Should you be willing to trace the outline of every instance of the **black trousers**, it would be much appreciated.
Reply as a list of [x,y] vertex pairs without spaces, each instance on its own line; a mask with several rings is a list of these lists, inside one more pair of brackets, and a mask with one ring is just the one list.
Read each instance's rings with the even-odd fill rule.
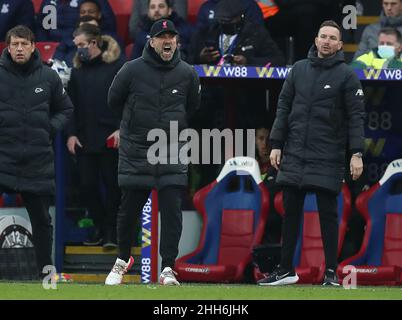
[[[178,254],[178,247],[182,229],[182,213],[181,208],[183,187],[179,186],[168,186],[158,191],[158,201],[161,214],[160,254],[162,258],[162,270],[166,267],[174,267],[175,260]],[[117,219],[117,235],[119,251],[119,258],[125,261],[128,261],[135,236],[136,227],[140,220],[142,210],[150,194],[151,190],[145,190],[129,189],[123,188],[121,205]]]
[[52,260],[53,228],[51,221],[51,217],[49,213],[49,208],[52,198],[51,196],[45,196],[28,193],[21,193],[25,206],[28,212],[32,228],[33,243],[35,248],[38,270],[40,274],[44,266],[49,265],[53,265]]
[[[291,187],[285,187],[283,190],[283,200],[285,212],[282,228],[282,240],[281,267],[287,269],[293,269],[292,263],[302,221],[304,201],[307,190]],[[326,264],[326,268],[336,270],[337,264],[338,223],[337,218],[337,195],[331,191],[318,190],[308,190],[309,192],[313,191],[316,195],[319,213],[320,225]]]
[[[114,149],[109,152],[94,154],[83,154],[79,155],[78,160],[80,174],[82,193],[85,205],[94,221],[94,224],[103,232],[107,230],[115,230],[117,213],[119,206],[121,194],[118,185],[117,173],[118,159],[118,154]],[[101,185],[104,185],[104,194],[102,194]]]

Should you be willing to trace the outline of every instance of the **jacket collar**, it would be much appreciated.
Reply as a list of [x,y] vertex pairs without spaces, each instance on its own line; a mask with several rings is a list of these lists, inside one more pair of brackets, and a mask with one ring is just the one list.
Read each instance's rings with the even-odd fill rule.
[[[5,48],[2,53],[0,59],[0,67],[3,67],[9,71],[17,74],[21,73],[21,69],[12,59],[7,49],[8,48]],[[30,74],[32,73],[43,65],[41,59],[38,49],[36,49],[33,53],[29,62],[26,62],[29,64],[24,72],[26,74]]]
[[338,64],[345,62],[344,54],[342,50],[342,49],[335,53],[336,54],[331,57],[327,58],[319,58],[318,55],[317,49],[315,45],[313,45],[310,49],[308,55],[308,60],[315,66],[326,68],[330,68]]
[[150,45],[150,40],[148,40],[145,46],[143,51],[142,58],[146,62],[154,66],[154,67],[168,69],[172,69],[181,61],[179,49],[177,48],[173,56],[172,60],[166,62],[161,59]]

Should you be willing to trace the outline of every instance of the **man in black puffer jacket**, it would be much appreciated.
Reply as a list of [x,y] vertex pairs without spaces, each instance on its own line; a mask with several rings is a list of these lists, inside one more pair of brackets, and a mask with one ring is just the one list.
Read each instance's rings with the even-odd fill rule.
[[[318,35],[315,40],[315,46],[310,50],[308,58],[295,64],[284,84],[279,99],[276,118],[270,136],[272,147],[270,158],[273,166],[279,168],[277,183],[284,186],[283,197],[285,212],[282,231],[283,239],[281,263],[278,269],[265,279],[260,280],[260,285],[278,285],[298,282],[298,277],[293,268],[292,262],[299,233],[305,193],[309,191],[316,192],[326,264],[326,269],[323,285],[339,285],[336,274],[337,260],[338,227],[337,218],[337,195],[340,191],[345,171],[344,165],[347,146],[352,155],[350,162],[350,173],[354,181],[360,176],[363,170],[362,156],[364,128],[364,94],[360,83],[354,71],[344,63],[340,28],[334,21],[325,21],[320,27]],[[281,158],[283,148],[283,160]]]
[[33,33],[28,27],[18,26],[9,31],[6,36],[8,48],[4,49],[0,59],[0,190],[21,193],[23,199],[31,220],[33,235],[33,241],[36,251],[39,273],[47,265],[52,265],[51,253],[52,249],[52,230],[51,219],[48,211],[52,195],[55,191],[54,172],[54,158],[52,140],[56,132],[62,129],[73,112],[73,106],[64,89],[57,73],[48,67],[42,64],[39,52],[35,47]]
[[[133,260],[130,253],[136,223],[152,189],[158,189],[161,218],[161,229],[160,252],[162,259],[162,271],[159,283],[166,285],[178,285],[173,269],[178,252],[178,246],[182,228],[181,193],[187,182],[187,166],[178,159],[178,154],[171,153],[171,149],[181,150],[182,143],[167,142],[160,154],[166,152],[167,164],[152,164],[154,159],[149,158],[150,149],[154,144],[148,136],[151,129],[161,129],[169,138],[171,122],[176,121],[179,132],[187,127],[188,121],[199,107],[200,93],[199,79],[195,70],[181,59],[177,47],[177,32],[171,20],[163,19],[154,23],[150,31],[151,38],[144,49],[142,57],[125,64],[115,78],[109,91],[109,105],[122,116],[120,131],[119,166],[118,178],[122,193],[122,201],[117,223],[119,256],[105,283],[110,286],[120,284],[124,273],[131,267]],[[176,165],[174,160],[178,160]]]

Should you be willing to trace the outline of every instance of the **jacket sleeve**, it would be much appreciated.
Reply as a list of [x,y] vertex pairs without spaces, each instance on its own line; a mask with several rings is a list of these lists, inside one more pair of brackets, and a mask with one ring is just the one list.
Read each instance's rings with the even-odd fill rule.
[[356,74],[353,70],[350,70],[350,73],[346,80],[345,88],[344,93],[344,99],[348,124],[349,148],[351,152],[361,151],[361,153],[364,149],[364,122],[365,114],[364,99],[364,95],[362,87],[360,82]]
[[128,97],[130,87],[131,79],[130,75],[129,64],[125,63],[119,71],[115,77],[109,89],[108,96],[108,105],[118,116],[121,120],[122,117],[124,106]]
[[68,122],[72,116],[73,112],[73,105],[66,91],[63,86],[62,82],[57,73],[53,70],[51,70],[52,74],[52,92],[50,108],[50,123],[53,136],[57,131],[61,131]]
[[279,97],[277,107],[276,116],[271,132],[270,137],[271,143],[273,148],[278,149],[282,148],[287,138],[288,130],[288,117],[291,111],[293,101],[295,94],[294,81],[294,77],[295,69],[293,68],[286,79],[284,83],[281,91]]
[[112,8],[108,1],[102,1],[100,2],[102,14],[102,30],[106,30],[116,32],[116,18]]
[[199,108],[200,104],[201,94],[201,87],[199,77],[197,73],[193,67],[192,70],[192,77],[191,82],[187,96],[187,104],[186,108],[187,116],[188,121],[192,121],[191,120]]

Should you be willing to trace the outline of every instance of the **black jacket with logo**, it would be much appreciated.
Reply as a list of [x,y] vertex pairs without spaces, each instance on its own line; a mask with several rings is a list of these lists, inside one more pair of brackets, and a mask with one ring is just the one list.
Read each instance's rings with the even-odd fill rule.
[[35,194],[50,195],[55,192],[54,173],[54,155],[52,143],[52,139],[55,132],[62,129],[73,112],[73,106],[63,87],[62,83],[56,72],[42,64],[39,53],[36,49],[30,61],[23,67],[17,66],[12,60],[6,48],[0,59],[0,187],[19,192],[30,192]]
[[344,63],[343,52],[339,51],[333,57],[326,59],[317,58],[317,50],[313,47],[310,51],[307,59],[299,61],[294,65],[283,86],[279,99],[276,117],[270,136],[273,149],[283,147],[283,156],[277,178],[278,184],[302,187],[319,187],[339,193],[345,170],[345,153],[348,146],[351,151],[363,151],[364,138],[364,94],[359,80],[353,69]]
[[[184,142],[169,141],[170,133],[170,121],[178,121],[178,134],[183,129],[187,128],[188,121],[199,107],[200,99],[200,88],[198,75],[192,67],[180,59],[178,49],[170,63],[164,63],[150,46],[148,41],[141,57],[125,64],[115,78],[109,91],[109,106],[120,114],[122,118],[120,130],[121,143],[119,150],[119,186],[124,187],[149,188],[162,188],[168,185],[187,185],[187,165],[182,163],[178,159],[177,164],[169,159],[176,157]],[[147,135],[153,129],[160,129],[158,133],[166,134],[168,140],[160,143],[161,148],[159,154],[162,158],[165,151],[167,159],[167,164],[157,163],[151,163],[148,153],[159,155],[152,148],[157,142]],[[170,154],[171,147],[176,150],[175,154]]]

